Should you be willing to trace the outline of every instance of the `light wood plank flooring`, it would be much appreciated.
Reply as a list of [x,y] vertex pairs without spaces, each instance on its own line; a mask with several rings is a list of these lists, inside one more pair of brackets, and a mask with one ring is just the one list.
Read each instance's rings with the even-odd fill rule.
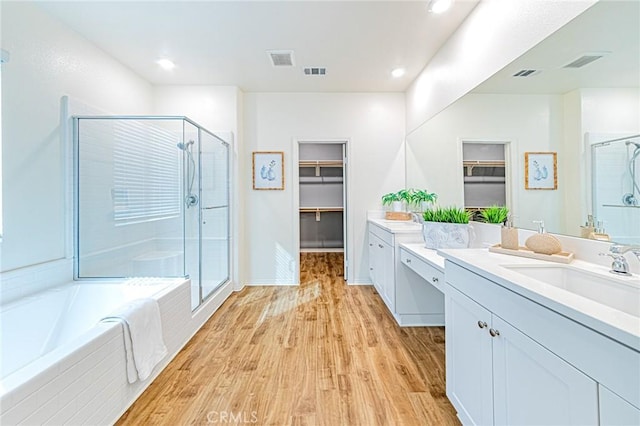
[[302,253],[301,287],[249,287],[229,298],[119,421],[118,425],[247,424],[266,425],[459,425],[454,410],[445,395],[444,328],[399,328],[372,286],[346,286],[342,276],[342,253]]

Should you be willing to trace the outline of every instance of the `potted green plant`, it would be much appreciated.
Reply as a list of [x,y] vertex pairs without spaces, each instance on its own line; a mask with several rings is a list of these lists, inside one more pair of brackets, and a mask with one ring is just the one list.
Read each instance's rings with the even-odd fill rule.
[[425,242],[425,246],[432,249],[441,248],[468,248],[474,237],[473,229],[469,224],[471,213],[462,208],[454,207],[438,207],[434,209],[426,210],[423,214],[423,237]]
[[382,202],[383,206],[388,205],[392,206],[392,211],[402,211],[402,199],[399,194],[400,193],[395,192],[391,192],[386,194],[382,196]]
[[492,205],[492,206],[486,208],[481,210],[480,213],[483,222],[494,224],[503,224],[506,222],[509,215],[509,209],[505,206]]
[[437,201],[437,194],[428,192],[425,188],[424,190],[418,189],[410,189],[410,203],[408,204],[414,208],[412,210],[416,211],[423,212],[429,209],[431,205]]

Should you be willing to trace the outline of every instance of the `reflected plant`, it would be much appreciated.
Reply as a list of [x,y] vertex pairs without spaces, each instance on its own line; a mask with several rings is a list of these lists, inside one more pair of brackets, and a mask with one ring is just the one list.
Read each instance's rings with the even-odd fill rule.
[[504,224],[508,218],[509,212],[508,208],[505,206],[494,205],[479,211],[483,221],[487,223],[498,224]]

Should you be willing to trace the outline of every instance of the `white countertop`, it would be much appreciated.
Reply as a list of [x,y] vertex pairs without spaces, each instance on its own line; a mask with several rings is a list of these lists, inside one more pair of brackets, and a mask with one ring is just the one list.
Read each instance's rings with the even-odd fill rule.
[[390,232],[395,233],[413,233],[422,231],[422,224],[411,221],[392,220],[388,220],[380,218],[368,218],[368,221]]
[[[546,307],[640,352],[640,316],[634,316],[560,288],[526,276],[500,265],[532,265],[549,264],[549,262],[512,256],[490,252],[486,249],[446,249],[437,251],[444,258],[492,281],[503,287]],[[578,260],[574,260],[570,265],[575,267],[600,274],[608,274],[608,268],[598,265]],[[630,285],[637,285],[640,292],[640,278],[636,275],[632,277],[621,277]]]
[[418,257],[423,259],[437,269],[444,273],[445,259],[437,253],[437,251],[433,249],[429,249],[425,247],[424,243],[414,243],[412,244],[401,244],[400,246]]

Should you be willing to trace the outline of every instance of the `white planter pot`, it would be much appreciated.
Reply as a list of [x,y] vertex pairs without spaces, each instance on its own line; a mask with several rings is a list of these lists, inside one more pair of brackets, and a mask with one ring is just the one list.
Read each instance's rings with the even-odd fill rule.
[[459,224],[435,222],[424,222],[423,224],[423,236],[426,248],[434,249],[447,248],[468,248],[475,237],[472,225],[466,224]]
[[392,204],[392,211],[397,212],[402,212],[403,210],[403,206],[402,201],[393,201]]
[[421,211],[424,212],[431,209],[433,205],[432,202],[424,201],[423,200],[420,204]]

